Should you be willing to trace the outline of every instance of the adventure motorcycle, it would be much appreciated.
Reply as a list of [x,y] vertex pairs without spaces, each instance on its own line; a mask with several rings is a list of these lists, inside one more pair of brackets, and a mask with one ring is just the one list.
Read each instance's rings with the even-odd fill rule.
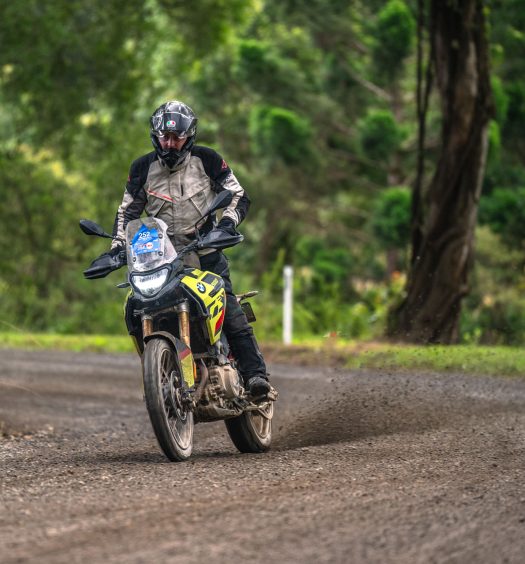
[[[232,200],[232,192],[224,191],[217,195],[209,210],[195,225],[196,239],[177,253],[167,233],[167,225],[161,220],[151,217],[129,221],[124,240],[110,235],[91,220],[80,220],[80,227],[84,233],[118,240],[126,251],[113,257],[108,255],[96,261],[83,273],[86,278],[101,278],[124,265],[127,259],[128,281],[117,287],[131,287],[126,307],[127,314],[137,321],[138,330],[133,333],[136,347],[142,359],[144,396],[151,423],[162,451],[172,461],[187,460],[192,453],[194,423],[224,420],[230,437],[240,452],[264,452],[271,446],[273,403],[278,397],[274,387],[265,398],[252,398],[245,389],[222,329],[226,304],[223,278],[213,273],[185,267],[184,257],[200,249],[223,249],[240,243],[243,239],[241,234],[231,235],[213,230],[203,236],[196,227],[219,209],[226,207]],[[245,300],[258,292],[249,292],[237,297],[250,322],[256,321],[251,305]]]

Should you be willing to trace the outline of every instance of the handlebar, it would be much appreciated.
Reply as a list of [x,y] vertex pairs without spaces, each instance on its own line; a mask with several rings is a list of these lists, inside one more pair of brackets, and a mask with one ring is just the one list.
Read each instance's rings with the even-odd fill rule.
[[184,247],[179,251],[177,253],[178,257],[183,256],[189,253],[198,249],[199,240],[198,239],[194,241]]

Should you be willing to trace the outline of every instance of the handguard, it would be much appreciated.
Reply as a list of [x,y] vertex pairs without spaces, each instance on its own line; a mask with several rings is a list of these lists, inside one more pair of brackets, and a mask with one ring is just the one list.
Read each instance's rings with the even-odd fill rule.
[[117,254],[113,255],[109,253],[105,253],[96,258],[91,264],[89,268],[84,271],[83,274],[86,279],[93,279],[102,278],[125,265],[126,265],[126,255],[124,249]]
[[198,241],[198,248],[201,249],[209,248],[218,249],[223,249],[232,247],[240,243],[244,240],[244,236],[239,233],[232,235],[225,232],[223,229],[212,229],[212,230]]

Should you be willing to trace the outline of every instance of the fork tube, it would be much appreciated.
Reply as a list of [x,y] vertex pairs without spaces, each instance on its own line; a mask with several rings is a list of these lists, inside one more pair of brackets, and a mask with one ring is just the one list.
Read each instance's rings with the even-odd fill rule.
[[147,337],[152,334],[153,330],[153,320],[151,316],[146,316],[145,314],[142,318],[142,325],[143,337]]
[[184,302],[178,305],[178,310],[179,332],[180,338],[186,345],[186,346],[190,347],[190,325],[189,310],[189,306],[188,302]]

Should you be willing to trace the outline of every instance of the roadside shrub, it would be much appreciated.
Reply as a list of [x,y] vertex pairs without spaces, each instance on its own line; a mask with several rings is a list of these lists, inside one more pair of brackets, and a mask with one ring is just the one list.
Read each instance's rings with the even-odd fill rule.
[[372,159],[381,161],[386,160],[398,149],[405,137],[405,131],[399,126],[390,110],[383,110],[376,109],[368,111],[367,115],[359,122],[358,126],[360,143],[362,150],[366,156]]
[[298,164],[307,159],[311,152],[310,144],[312,133],[309,121],[295,112],[284,108],[269,106],[255,106],[252,111],[250,117],[249,129],[254,153],[266,158],[280,160],[289,165]]
[[[314,288],[311,283],[311,272],[297,267],[294,273],[293,335],[296,340],[314,336],[327,335],[350,339],[378,338],[384,333],[387,313],[391,304],[400,299],[404,286],[405,277],[397,275],[390,283],[358,280],[353,280],[353,289],[350,294],[340,282],[327,282]],[[259,339],[280,340],[282,335],[282,269],[276,268],[264,278],[261,294],[252,302],[258,320],[254,328]]]
[[385,249],[395,248],[396,249],[405,249],[408,245],[410,233],[411,209],[411,193],[409,189],[405,187],[393,187],[382,191],[375,203],[371,226],[374,234]]
[[378,15],[375,32],[376,42],[373,51],[374,62],[378,70],[378,76],[385,76],[391,80],[399,73],[401,61],[410,54],[415,37],[415,21],[409,8],[406,3],[400,0],[390,0],[381,10]]
[[462,317],[461,328],[462,342],[489,345],[519,345],[525,343],[525,300],[514,300],[507,302],[498,301],[487,305],[482,305],[474,310],[465,310]]
[[519,250],[510,249],[502,242],[502,237],[493,232],[487,225],[476,228],[476,260],[472,278],[472,289],[463,306],[460,330],[461,341],[468,343],[513,345],[525,343],[525,279],[523,271],[523,253]]
[[506,189],[500,188],[494,190],[491,194],[482,198],[480,202],[480,223],[489,225],[492,231],[502,236],[503,241],[511,247],[515,247],[520,248],[525,240],[525,188]]

